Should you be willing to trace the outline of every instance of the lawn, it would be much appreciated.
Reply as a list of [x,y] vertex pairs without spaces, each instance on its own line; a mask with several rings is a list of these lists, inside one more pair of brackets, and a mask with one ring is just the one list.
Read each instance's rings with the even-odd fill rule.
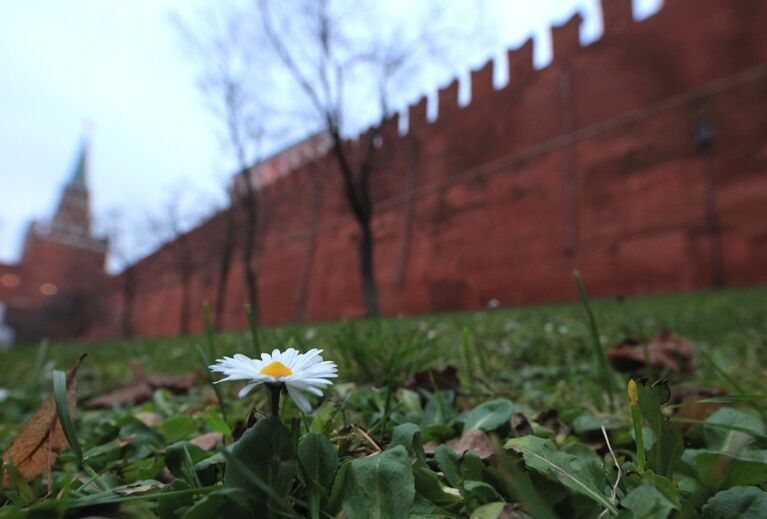
[[[6,461],[7,487],[0,491],[0,517],[88,516],[186,518],[205,517],[465,517],[746,517],[767,517],[767,438],[765,434],[767,347],[767,288],[753,288],[590,302],[597,327],[591,327],[584,304],[577,303],[332,324],[278,327],[259,330],[257,342],[248,331],[197,337],[122,341],[98,344],[70,343],[20,347],[0,355],[0,453],[4,451],[53,387],[53,370],[65,371],[87,352],[79,371],[74,424],[51,471],[28,479]],[[263,386],[238,400],[239,382],[210,385],[201,360],[239,353],[247,355],[291,347],[303,351],[318,346],[338,367],[338,377],[323,398],[313,398],[314,411],[306,416],[285,396],[278,417],[270,417],[270,392]],[[642,353],[629,372],[619,373],[598,354],[628,339],[634,340]],[[689,347],[691,355],[679,364],[643,345],[667,329],[675,334],[666,340]],[[52,407],[55,428],[72,422]],[[639,381],[631,399],[626,386],[632,377]]]

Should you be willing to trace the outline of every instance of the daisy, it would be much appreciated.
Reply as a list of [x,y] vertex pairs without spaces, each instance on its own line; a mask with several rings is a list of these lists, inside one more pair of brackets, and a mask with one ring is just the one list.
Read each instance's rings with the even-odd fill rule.
[[321,389],[333,383],[328,379],[337,377],[337,365],[331,361],[324,361],[321,355],[323,350],[312,349],[303,355],[293,348],[288,348],[284,353],[275,348],[271,354],[263,353],[260,359],[253,359],[241,354],[236,354],[232,357],[226,357],[217,360],[215,364],[210,366],[211,371],[222,373],[227,376],[219,381],[246,380],[250,382],[238,393],[241,399],[255,387],[261,384],[267,384],[277,389],[279,395],[279,387],[283,384],[294,403],[305,413],[311,412],[311,406],[303,393],[305,391],[318,396],[323,396]]

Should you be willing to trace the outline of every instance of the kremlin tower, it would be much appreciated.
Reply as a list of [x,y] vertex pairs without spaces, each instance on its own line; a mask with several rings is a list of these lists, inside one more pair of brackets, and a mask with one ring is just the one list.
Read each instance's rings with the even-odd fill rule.
[[91,226],[90,197],[88,187],[88,145],[83,141],[71,176],[63,190],[52,220],[31,222],[27,230],[19,263],[15,265],[0,264],[0,307],[4,307],[4,325],[12,330],[18,340],[32,340],[44,337],[68,337],[83,335],[98,310],[98,298],[107,277],[104,269],[108,242],[93,236]]

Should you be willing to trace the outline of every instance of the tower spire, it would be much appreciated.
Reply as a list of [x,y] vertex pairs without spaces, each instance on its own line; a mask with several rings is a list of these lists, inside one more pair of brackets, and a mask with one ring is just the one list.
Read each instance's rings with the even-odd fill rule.
[[83,137],[73,171],[64,189],[53,219],[52,225],[55,230],[71,235],[90,236],[90,219],[89,194],[87,184],[88,156],[88,140]]
[[88,142],[86,138],[83,138],[80,148],[80,152],[70,179],[67,185],[69,187],[87,190],[88,151]]

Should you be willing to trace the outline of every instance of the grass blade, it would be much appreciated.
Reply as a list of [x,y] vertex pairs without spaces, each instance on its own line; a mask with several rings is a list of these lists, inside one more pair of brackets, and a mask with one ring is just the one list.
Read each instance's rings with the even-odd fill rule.
[[636,459],[637,469],[640,474],[644,473],[646,466],[646,453],[642,426],[641,411],[639,405],[639,401],[636,383],[632,378],[628,384],[628,392],[631,414],[635,437],[636,447]]
[[219,404],[221,410],[221,414],[225,422],[227,421],[226,407],[222,396],[220,387],[216,384],[212,373],[209,368],[210,362],[204,350],[201,345],[197,344],[196,349],[199,358],[207,377],[208,381],[213,389]]
[[261,348],[259,335],[258,331],[258,327],[256,321],[252,308],[250,304],[246,304],[245,307],[254,352],[254,357],[259,357],[261,353]]
[[83,460],[82,450],[71,417],[69,408],[66,375],[63,371],[53,371],[53,389],[57,415],[65,436],[77,459],[79,465],[82,466]]
[[585,290],[583,282],[578,272],[574,270],[573,274],[580,298],[588,318],[593,350],[594,360],[599,372],[604,391],[608,398],[610,410],[614,404],[613,394],[614,396],[613,378],[612,373],[608,367],[600,341],[598,329],[595,317]]

